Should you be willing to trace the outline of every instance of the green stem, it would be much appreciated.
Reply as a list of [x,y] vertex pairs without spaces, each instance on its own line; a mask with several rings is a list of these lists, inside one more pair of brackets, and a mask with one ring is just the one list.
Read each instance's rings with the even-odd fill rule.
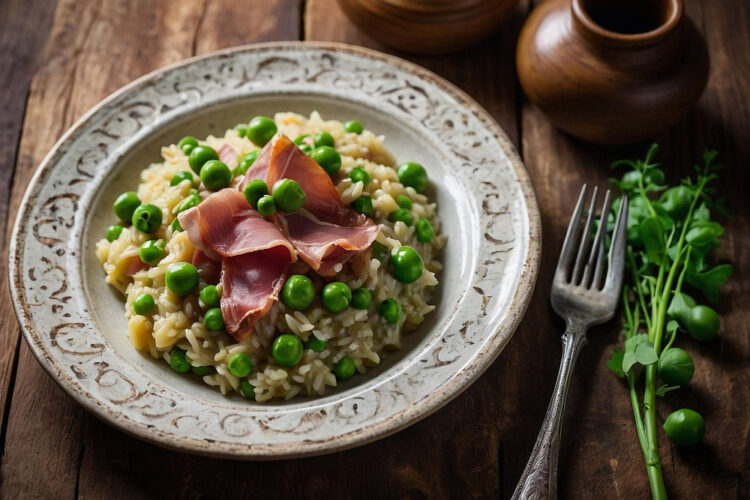
[[676,337],[677,330],[675,328],[672,333],[670,339],[666,345],[665,344],[664,351],[665,351],[671,347]]
[[675,293],[680,293],[682,286],[690,261],[690,255],[692,247],[688,246],[686,257],[685,257],[682,271],[680,274],[677,284],[675,288]]
[[627,247],[627,253],[628,261],[631,272],[634,285],[635,294],[642,310],[643,310],[644,317],[647,329],[650,330],[651,326],[648,309],[641,286],[641,280],[637,272],[635,262],[631,248]]
[[[655,404],[656,394],[657,368],[656,364],[650,364],[646,369],[644,396],[644,415],[645,431],[648,444],[645,454],[647,468],[653,499],[666,499],[666,491],[664,485],[658,448]],[[664,282],[654,322],[654,330],[649,332],[649,338],[652,339],[654,349],[658,355],[660,351],[668,302],[672,291],[672,286],[678,269],[682,267],[683,249],[688,228],[696,205],[706,181],[705,177],[698,186],[683,225],[676,249],[674,261]],[[663,274],[664,265],[660,270],[660,279]],[[653,296],[652,301],[657,300],[657,296]]]
[[658,450],[658,442],[656,422],[655,401],[656,390],[655,386],[657,371],[656,364],[652,364],[646,367],[646,381],[644,393],[644,412],[645,434],[647,442],[647,446],[644,454],[653,500],[662,500],[667,498],[666,490],[663,479],[661,462]]
[[627,379],[630,391],[631,403],[633,410],[636,427],[639,440],[644,456],[646,455],[648,447],[641,414],[635,382],[632,375],[629,372]]

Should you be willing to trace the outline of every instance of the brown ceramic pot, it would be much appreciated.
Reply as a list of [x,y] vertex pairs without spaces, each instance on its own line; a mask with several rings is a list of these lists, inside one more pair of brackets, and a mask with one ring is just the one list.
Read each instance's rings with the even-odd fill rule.
[[612,144],[630,143],[650,136],[676,122],[695,105],[707,83],[709,62],[705,42],[691,21],[683,15],[683,0],[546,0],[534,10],[523,27],[517,47],[517,69],[521,85],[529,99],[539,107],[556,126],[573,135],[594,142]]
[[487,36],[509,17],[519,0],[338,0],[343,10],[353,23],[373,38],[390,47],[412,53],[423,54],[439,54],[457,51],[477,42]]

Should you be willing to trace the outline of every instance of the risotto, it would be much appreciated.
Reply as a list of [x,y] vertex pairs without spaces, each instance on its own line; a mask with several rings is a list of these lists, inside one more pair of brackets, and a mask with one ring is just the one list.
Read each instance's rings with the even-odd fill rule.
[[[137,191],[120,195],[113,207],[121,222],[108,228],[107,237],[96,244],[96,252],[106,274],[106,282],[124,295],[129,338],[136,349],[169,363],[174,370],[216,387],[224,395],[236,393],[259,402],[299,395],[323,395],[327,388],[379,364],[386,351],[400,348],[402,333],[415,329],[434,308],[430,301],[441,268],[440,253],[445,243],[435,205],[424,193],[427,172],[415,162],[397,166],[394,157],[384,146],[384,139],[354,122],[324,121],[316,111],[308,118],[292,113],[277,113],[273,119],[261,117],[200,142],[190,137],[162,149],[163,161],[143,169]],[[259,260],[257,272],[248,273],[247,264],[227,265],[236,256],[214,241],[201,248],[211,230],[227,233],[209,220],[200,228],[189,227],[218,197],[230,195],[242,205],[235,214],[215,214],[239,225],[253,223],[278,233],[273,243],[283,250],[285,261]],[[334,202],[352,213],[347,220],[358,221],[342,229],[313,211],[318,193],[301,178],[271,183],[249,177],[265,163],[283,138],[294,156],[326,171],[325,181],[336,196]],[[290,213],[296,210],[318,229],[317,238],[333,232],[324,255],[318,246],[301,242],[309,233],[309,227],[295,229]],[[265,305],[235,321],[229,317],[246,302],[248,293]],[[281,269],[260,293],[254,281],[270,267]],[[222,272],[203,272],[200,262],[214,263]],[[252,247],[257,228],[244,236]],[[245,275],[252,276],[242,287],[236,285]]]

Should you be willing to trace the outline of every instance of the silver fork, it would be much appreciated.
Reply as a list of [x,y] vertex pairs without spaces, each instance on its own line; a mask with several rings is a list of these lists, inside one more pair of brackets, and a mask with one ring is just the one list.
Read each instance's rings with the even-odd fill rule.
[[[562,422],[567,394],[575,362],[586,339],[586,332],[590,326],[606,322],[614,316],[622,285],[626,242],[627,216],[627,198],[623,197],[612,234],[609,256],[606,260],[604,240],[611,200],[610,190],[606,192],[599,225],[592,244],[591,236],[598,188],[594,188],[582,233],[581,222],[588,190],[584,184],[569,225],[555,273],[551,293],[551,304],[556,313],[566,320],[566,331],[562,337],[563,353],[554,391],[541,429],[529,460],[513,495],[512,499],[555,499],[557,495],[557,471]],[[607,261],[606,275],[603,276],[605,261]]]

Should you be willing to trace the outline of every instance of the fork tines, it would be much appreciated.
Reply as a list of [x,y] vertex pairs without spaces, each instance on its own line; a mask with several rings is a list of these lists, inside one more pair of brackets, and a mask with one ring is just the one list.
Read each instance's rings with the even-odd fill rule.
[[[569,224],[556,271],[555,280],[586,288],[596,289],[609,288],[619,290],[622,280],[621,272],[616,274],[615,269],[621,269],[624,262],[626,229],[627,205],[627,197],[623,196],[618,212],[611,238],[610,251],[607,261],[607,272],[603,284],[602,279],[604,271],[605,238],[607,227],[607,220],[611,205],[611,192],[607,190],[604,199],[595,236],[592,234],[597,202],[598,188],[594,187],[583,226],[581,222],[584,212],[584,207],[588,194],[588,186],[584,185],[579,196],[573,215]],[[572,266],[574,251],[576,256]]]

